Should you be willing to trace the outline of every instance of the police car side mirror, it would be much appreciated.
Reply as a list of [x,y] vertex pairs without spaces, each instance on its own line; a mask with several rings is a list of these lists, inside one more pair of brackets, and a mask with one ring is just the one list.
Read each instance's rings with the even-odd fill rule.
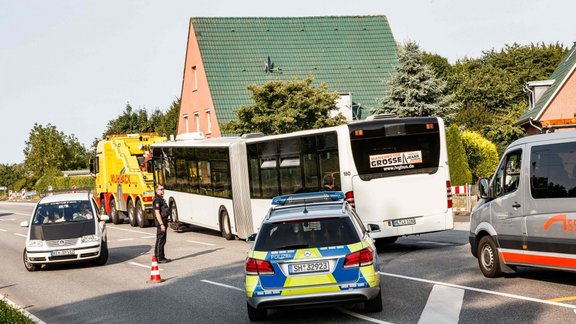
[[380,232],[381,232],[379,225],[375,224],[367,224],[367,230],[369,233]]
[[21,227],[29,227],[29,225],[28,221],[22,221],[20,224]]
[[246,242],[254,242],[257,235],[258,234],[254,233],[250,235],[246,238]]
[[100,216],[100,221],[102,221],[106,222],[110,220],[110,217],[107,215],[104,214]]

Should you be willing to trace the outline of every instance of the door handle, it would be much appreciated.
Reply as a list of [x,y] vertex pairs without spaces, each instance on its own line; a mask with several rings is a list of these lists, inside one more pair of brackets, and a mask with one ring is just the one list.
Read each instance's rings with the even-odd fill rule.
[[522,206],[519,204],[519,203],[515,202],[512,206],[514,208],[518,208]]

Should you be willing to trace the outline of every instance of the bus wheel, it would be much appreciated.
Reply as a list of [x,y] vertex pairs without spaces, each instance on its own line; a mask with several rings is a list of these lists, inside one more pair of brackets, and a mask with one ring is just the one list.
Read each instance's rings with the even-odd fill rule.
[[500,276],[502,273],[500,269],[500,262],[498,253],[495,242],[492,237],[487,235],[483,237],[479,242],[478,251],[478,260],[480,268],[484,276],[487,277],[492,278]]
[[221,214],[221,222],[220,224],[222,236],[223,237],[227,240],[233,240],[234,236],[231,231],[231,228],[228,214],[226,210],[223,210]]
[[181,232],[181,230],[179,220],[177,207],[175,202],[172,202],[170,205],[171,217],[172,221],[171,225],[172,229],[176,232]]
[[148,221],[145,214],[143,208],[142,210],[142,205],[140,200],[138,200],[135,207],[136,211],[136,216],[138,225],[140,228],[144,228],[148,226]]
[[[105,205],[105,199],[103,198],[101,198],[100,203],[100,209],[101,215],[107,215]],[[108,223],[110,222],[110,218],[107,222]]]
[[129,221],[129,222],[132,227],[136,227],[138,224],[137,216],[136,214],[136,210],[131,201],[128,202],[127,210]]
[[119,224],[123,223],[123,219],[120,219],[119,211],[118,213],[116,206],[115,201],[116,200],[112,199],[110,201],[110,217],[112,221],[113,224]]

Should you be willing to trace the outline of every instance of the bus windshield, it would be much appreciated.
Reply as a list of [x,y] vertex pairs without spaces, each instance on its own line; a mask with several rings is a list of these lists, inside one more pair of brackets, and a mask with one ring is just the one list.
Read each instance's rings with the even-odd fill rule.
[[352,152],[355,164],[361,180],[403,175],[426,173],[431,174],[437,172],[440,154],[440,132],[437,118],[420,118],[413,120],[406,120],[392,119],[358,123],[349,125]]

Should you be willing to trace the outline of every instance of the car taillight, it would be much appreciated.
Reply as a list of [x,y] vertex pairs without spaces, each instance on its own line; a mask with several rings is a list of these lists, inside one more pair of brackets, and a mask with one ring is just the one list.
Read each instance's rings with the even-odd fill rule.
[[346,255],[343,267],[348,268],[360,267],[370,265],[373,263],[373,250],[369,247],[359,251]]
[[349,204],[350,206],[355,207],[354,195],[353,191],[350,191],[345,193],[345,199]]
[[271,275],[275,273],[271,263],[269,261],[256,259],[252,258],[247,258],[245,268],[246,274],[251,275]]
[[446,185],[447,199],[447,208],[449,209],[453,207],[452,194],[451,183],[450,181],[446,181]]
[[150,202],[154,199],[153,198],[152,196],[146,196],[142,197],[142,198],[144,202]]

